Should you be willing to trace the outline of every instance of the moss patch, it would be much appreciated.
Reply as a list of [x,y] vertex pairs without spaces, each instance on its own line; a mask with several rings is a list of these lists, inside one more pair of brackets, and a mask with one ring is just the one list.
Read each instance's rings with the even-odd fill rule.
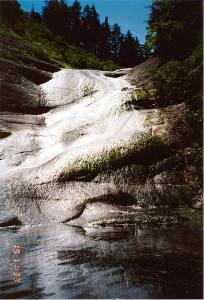
[[123,166],[134,163],[146,163],[156,161],[163,156],[165,156],[168,150],[168,145],[158,136],[151,136],[151,134],[143,134],[138,141],[129,143],[129,144],[124,146],[113,148],[100,154],[96,155],[88,156],[86,159],[74,161],[76,162],[64,168],[59,177],[59,181],[64,180],[82,180],[88,175],[93,175],[93,177],[100,172],[104,170],[116,169]]

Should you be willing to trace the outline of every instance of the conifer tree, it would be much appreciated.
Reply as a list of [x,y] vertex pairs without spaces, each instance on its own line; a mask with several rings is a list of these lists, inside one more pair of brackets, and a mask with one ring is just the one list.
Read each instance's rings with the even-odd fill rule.
[[99,53],[100,57],[105,58],[105,59],[110,58],[111,54],[111,31],[108,19],[108,17],[106,17],[104,23],[101,24],[100,31],[99,48]]
[[77,45],[79,45],[81,40],[81,6],[79,2],[80,1],[75,0],[73,4],[70,8],[70,40]]
[[142,50],[140,47],[139,41],[138,38],[134,38],[129,30],[126,35],[127,36],[124,36],[121,46],[119,54],[119,60],[121,64],[122,65],[126,67],[132,67],[136,65],[141,62],[143,58],[142,55]]
[[99,17],[98,12],[97,14],[94,4],[91,8],[89,5],[86,5],[83,11],[82,16],[82,41],[86,49],[95,53],[96,54],[98,54],[99,43],[99,39],[100,25]]
[[48,0],[44,3],[46,3],[45,7],[43,9],[43,19],[52,33],[65,37],[67,33],[69,22],[68,23],[69,17],[69,12],[68,7],[65,1],[66,0],[59,0],[61,1],[55,0]]
[[42,15],[41,17],[40,13],[36,12],[34,9],[34,7],[32,7],[32,9],[30,13],[30,15],[33,21],[36,22],[41,23],[42,21]]
[[17,26],[21,23],[23,16],[23,14],[20,8],[20,7],[19,3],[15,0],[11,1],[12,0],[3,0],[5,1],[0,1],[0,19],[1,23],[4,23],[10,26],[11,28],[16,29]]
[[173,59],[181,59],[186,57],[191,54],[192,50],[198,43],[202,41],[202,0],[154,0],[151,7],[151,11],[150,16],[148,22],[148,32],[147,41],[154,52],[165,60]]
[[111,50],[112,56],[115,61],[117,61],[119,57],[119,54],[123,38],[123,35],[121,33],[120,26],[118,24],[114,24],[111,31]]

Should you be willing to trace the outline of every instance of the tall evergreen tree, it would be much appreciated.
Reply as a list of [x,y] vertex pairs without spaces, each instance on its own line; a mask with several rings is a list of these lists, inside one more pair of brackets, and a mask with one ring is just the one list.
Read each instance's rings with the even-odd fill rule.
[[69,21],[69,12],[68,7],[65,1],[66,0],[59,0],[61,1],[55,0],[47,0],[46,3],[45,7],[43,9],[43,19],[47,25],[51,32],[52,32],[56,35],[59,35],[65,37],[68,29],[69,24],[68,19]]
[[89,5],[86,5],[83,11],[82,16],[82,41],[86,49],[95,53],[96,54],[98,54],[99,38],[100,24],[99,17],[98,12],[97,14],[94,4],[91,8]]
[[173,59],[181,59],[187,57],[191,53],[193,48],[200,42],[202,41],[202,0],[154,0],[152,4],[150,16],[148,23],[148,35],[147,40],[149,44],[155,52],[157,54],[165,60]]
[[123,34],[122,36],[120,28],[118,24],[114,24],[111,31],[111,48],[112,58],[117,61],[119,57],[119,54],[123,38]]
[[104,23],[101,24],[100,30],[99,47],[99,56],[106,59],[111,57],[111,31],[108,19],[108,17],[106,17]]
[[141,52],[143,57],[143,60],[146,60],[150,58],[151,56],[152,58],[152,52],[147,42],[145,41],[146,42],[142,45],[140,45]]
[[120,50],[119,55],[119,60],[121,64],[122,65],[126,67],[133,67],[133,66],[138,64],[139,63],[143,60],[142,52],[138,38],[134,38],[131,33],[132,32],[128,31],[126,36],[123,39]]
[[18,2],[15,0],[3,0],[5,1],[0,1],[0,21],[10,26],[14,29],[14,28],[18,27],[21,22],[23,17],[23,13]]
[[30,15],[33,21],[36,22],[41,23],[42,21],[42,15],[41,17],[40,13],[36,12],[35,11],[33,6],[32,9],[30,13]]
[[73,4],[70,8],[70,40],[74,43],[78,45],[80,44],[81,38],[81,7],[80,3],[76,0],[75,0]]

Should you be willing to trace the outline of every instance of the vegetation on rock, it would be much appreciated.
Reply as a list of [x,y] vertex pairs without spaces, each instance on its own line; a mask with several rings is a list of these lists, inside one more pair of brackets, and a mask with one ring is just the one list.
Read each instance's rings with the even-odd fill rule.
[[[87,51],[82,48],[69,44],[60,37],[54,37],[47,29],[44,25],[31,23],[31,27],[29,25],[24,33],[18,33],[13,30],[4,24],[0,26],[0,34],[4,37],[10,37],[15,40],[29,43],[27,49],[22,49],[18,50],[18,54],[28,54],[36,57],[43,60],[54,64],[62,68],[85,68],[107,70],[114,70],[118,68],[118,65],[109,60],[110,61],[105,61],[100,59],[92,53]],[[7,51],[2,51],[2,56],[7,59],[11,59],[13,60],[15,52],[15,47],[7,47]]]
[[202,39],[202,1],[187,0],[154,0],[152,4],[151,11],[148,23],[148,28],[147,43],[153,53],[159,56],[162,62],[161,66],[154,69],[151,74],[151,78],[153,82],[154,87],[157,92],[158,106],[164,106],[184,102],[188,105],[186,118],[194,130],[194,135],[187,151],[183,149],[183,154],[186,158],[186,163],[187,169],[191,169],[190,173],[193,174],[190,179],[202,186],[202,171],[200,166],[202,166],[202,74],[202,60],[203,56]]
[[158,157],[162,158],[168,151],[169,147],[168,140],[164,140],[161,136],[157,135],[151,136],[153,135],[147,133],[140,136],[136,141],[132,141],[128,144],[124,146],[116,147],[110,149],[98,154],[91,155],[85,159],[80,159],[74,163],[70,165],[65,167],[62,171],[59,178],[60,181],[69,180],[77,180],[88,181],[93,178],[99,173],[105,170],[116,169],[125,165],[131,164],[135,162],[140,163],[147,163],[152,162],[158,160]]

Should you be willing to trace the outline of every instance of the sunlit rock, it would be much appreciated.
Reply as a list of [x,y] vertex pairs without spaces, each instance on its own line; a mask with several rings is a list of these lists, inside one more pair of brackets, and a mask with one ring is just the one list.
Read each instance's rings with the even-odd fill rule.
[[125,206],[129,204],[144,207],[188,205],[194,192],[193,188],[177,175],[171,176],[164,172],[169,169],[173,169],[178,161],[174,158],[175,150],[182,145],[187,143],[192,134],[191,130],[185,120],[186,105],[183,103],[165,108],[145,109],[136,109],[133,104],[132,91],[136,88],[128,80],[125,70],[115,72],[116,76],[107,76],[107,72],[92,70],[68,70],[64,69],[53,74],[52,79],[40,85],[41,101],[44,107],[53,107],[49,112],[39,115],[30,115],[5,112],[0,114],[0,131],[8,134],[1,135],[0,146],[0,214],[15,213],[24,223],[63,222],[68,222],[81,216],[90,204],[94,202],[103,202],[117,205],[118,198],[120,204]]

